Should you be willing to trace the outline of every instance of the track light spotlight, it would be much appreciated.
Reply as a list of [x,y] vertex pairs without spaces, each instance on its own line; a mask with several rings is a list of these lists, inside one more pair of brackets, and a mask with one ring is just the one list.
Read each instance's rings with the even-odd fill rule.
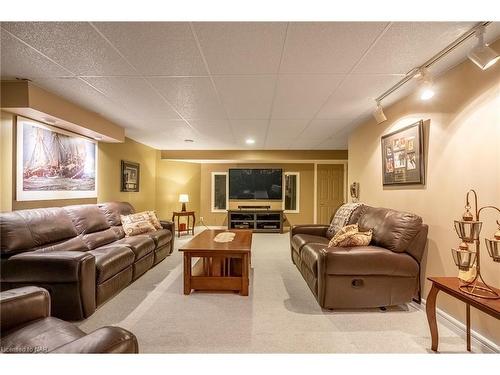
[[486,44],[484,41],[485,26],[478,28],[475,35],[478,39],[477,45],[468,53],[468,58],[483,70],[487,69],[496,63],[500,58],[499,54]]
[[377,123],[377,124],[381,124],[383,122],[387,120],[387,118],[384,114],[382,104],[381,106],[380,102],[376,102],[376,108],[373,113],[373,117],[374,117]]
[[434,95],[435,94],[433,86],[433,81],[431,76],[427,69],[423,68],[420,71],[418,76],[417,76],[420,83],[420,97],[422,100],[426,100],[431,99]]

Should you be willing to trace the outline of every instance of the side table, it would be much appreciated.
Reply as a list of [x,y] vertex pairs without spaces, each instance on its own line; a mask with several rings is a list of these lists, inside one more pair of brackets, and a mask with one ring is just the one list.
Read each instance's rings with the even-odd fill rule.
[[[178,237],[182,236],[181,235],[181,231],[179,230],[180,226],[180,217],[186,216],[187,218],[187,226],[186,231],[188,235],[191,230],[191,234],[194,235],[195,219],[195,212],[193,211],[174,211],[172,217],[172,221],[175,226],[175,219],[177,216],[177,227]],[[192,216],[192,225],[190,225],[190,219]]]
[[[431,277],[427,279],[432,282],[432,287],[428,295],[426,302],[426,311],[428,323],[430,328],[432,343],[431,349],[436,352],[438,348],[438,330],[436,316],[436,300],[438,292],[441,291],[465,303],[466,305],[466,321],[467,343],[467,351],[471,351],[470,318],[470,305],[481,311],[500,320],[500,299],[485,299],[472,296],[463,292],[459,288],[461,280],[457,277]],[[499,293],[499,289],[493,288]]]

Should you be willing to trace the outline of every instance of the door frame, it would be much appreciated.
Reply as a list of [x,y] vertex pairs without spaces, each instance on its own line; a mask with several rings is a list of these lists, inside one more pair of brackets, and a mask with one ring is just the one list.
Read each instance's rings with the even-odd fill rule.
[[314,224],[317,224],[317,186],[317,164],[342,164],[344,167],[344,203],[348,202],[347,201],[347,190],[348,184],[347,180],[348,174],[347,175],[348,169],[348,160],[326,160],[322,161],[315,161],[314,164],[314,209],[313,213],[314,219]]

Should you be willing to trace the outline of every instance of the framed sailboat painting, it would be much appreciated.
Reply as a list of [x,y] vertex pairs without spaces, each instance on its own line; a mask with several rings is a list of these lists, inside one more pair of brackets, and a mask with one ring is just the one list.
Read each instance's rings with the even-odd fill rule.
[[97,142],[88,138],[39,122],[21,117],[17,117],[16,168],[16,200],[21,201],[86,198],[97,198]]

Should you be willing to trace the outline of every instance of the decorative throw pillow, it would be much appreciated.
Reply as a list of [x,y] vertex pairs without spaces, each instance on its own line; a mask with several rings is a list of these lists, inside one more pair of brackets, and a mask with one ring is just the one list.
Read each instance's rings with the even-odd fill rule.
[[353,214],[362,204],[360,203],[346,203],[341,206],[337,209],[328,229],[327,233],[331,234],[327,237],[333,236],[340,230],[348,224]]
[[162,229],[162,226],[155,212],[156,211],[145,211],[148,213],[150,222],[157,230]]
[[144,213],[133,214],[124,216],[125,215],[120,215],[121,220],[124,232],[126,237],[134,236],[145,233],[155,231],[156,229],[150,221],[149,215]]
[[328,247],[347,247],[366,246],[370,244],[372,236],[372,231],[370,230],[366,232],[359,232],[358,228],[358,224],[353,224],[344,227],[338,231],[335,235],[330,241]]

